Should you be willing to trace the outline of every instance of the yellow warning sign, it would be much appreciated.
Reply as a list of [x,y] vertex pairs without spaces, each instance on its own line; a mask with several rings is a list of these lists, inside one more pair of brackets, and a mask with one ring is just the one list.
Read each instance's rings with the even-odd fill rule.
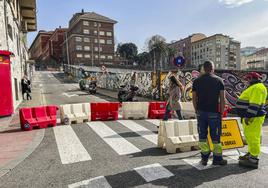
[[[239,148],[244,147],[244,144],[241,135],[240,129],[238,123],[236,119],[228,119],[226,120],[222,120],[222,130],[221,139],[222,149],[228,149]],[[211,138],[209,134],[208,135],[208,140],[210,147],[211,151],[213,150],[213,146]],[[209,130],[208,132],[209,133]]]

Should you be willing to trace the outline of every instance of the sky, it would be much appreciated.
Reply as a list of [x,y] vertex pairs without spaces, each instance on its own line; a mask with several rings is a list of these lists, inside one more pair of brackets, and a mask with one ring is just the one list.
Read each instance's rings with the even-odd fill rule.
[[[115,40],[116,44],[120,43],[133,42],[138,46],[140,52],[146,50],[146,42],[152,36],[157,34],[163,36],[169,42],[184,38],[194,33],[203,33],[208,36],[218,33],[222,33],[230,36],[236,40],[240,41],[242,47],[249,46],[263,47],[264,46],[268,47],[268,0],[37,0],[37,26],[38,30],[53,30],[57,27],[68,27],[68,23],[74,13],[79,12],[83,9],[87,12],[94,12],[101,14],[119,22],[115,26]],[[33,32],[28,34],[28,45],[30,46],[37,33]]]

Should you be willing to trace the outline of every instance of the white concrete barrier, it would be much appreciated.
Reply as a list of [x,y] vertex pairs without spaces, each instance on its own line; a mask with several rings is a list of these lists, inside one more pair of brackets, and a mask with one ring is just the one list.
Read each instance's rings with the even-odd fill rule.
[[77,123],[81,123],[86,122],[91,120],[91,116],[90,105],[89,103],[80,103],[76,104],[69,104],[61,105],[60,108],[61,122],[64,124],[72,124],[73,122],[79,124]]
[[190,118],[196,118],[195,109],[194,111],[193,103],[191,102],[181,102],[181,104],[182,110],[181,110],[184,117],[185,118],[189,119]]
[[[163,135],[164,139],[164,144],[163,142],[162,144],[160,140],[161,145],[165,145],[166,149],[168,153],[176,153],[177,149],[179,149],[183,152],[190,151],[192,147],[197,147],[198,145],[198,140],[196,140],[194,136],[191,132],[189,124],[190,124],[189,120],[178,120],[174,121],[164,121],[163,124],[165,131],[161,132],[166,134],[167,135]],[[158,138],[161,139],[161,137]]]
[[123,119],[147,119],[148,117],[148,113],[149,103],[147,102],[124,102],[122,103]]

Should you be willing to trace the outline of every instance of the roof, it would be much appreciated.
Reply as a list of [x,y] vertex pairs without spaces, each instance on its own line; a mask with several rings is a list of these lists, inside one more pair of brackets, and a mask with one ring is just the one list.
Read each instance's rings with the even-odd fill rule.
[[93,20],[105,22],[114,23],[114,24],[118,22],[114,20],[102,15],[98,14],[94,12],[86,12],[84,13],[80,13],[83,14],[79,16],[80,19],[84,19]]
[[74,14],[69,23],[69,28],[67,29],[71,30],[78,22],[78,20],[88,20],[102,22],[110,23],[115,24],[118,22],[114,20],[102,15],[98,14],[94,12],[81,12],[79,13]]

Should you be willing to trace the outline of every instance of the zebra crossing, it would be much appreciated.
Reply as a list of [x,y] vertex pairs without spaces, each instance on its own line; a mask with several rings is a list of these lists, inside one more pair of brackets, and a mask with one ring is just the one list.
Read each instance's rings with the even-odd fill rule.
[[[131,120],[119,120],[112,122],[102,122],[98,121],[94,122],[88,122],[82,125],[62,126],[54,127],[53,130],[60,158],[63,165],[81,162],[99,160],[99,159],[92,157],[94,154],[92,150],[88,150],[83,146],[83,142],[79,139],[79,135],[75,131],[75,126],[84,127],[96,135],[95,139],[100,139],[101,143],[99,144],[105,144],[119,156],[130,156],[142,152],[142,148],[137,144],[131,139],[127,138],[124,134],[118,132],[117,130],[124,129],[134,133],[141,139],[149,144],[156,149],[157,139],[157,133],[155,132],[157,129],[157,120],[141,120],[137,121]],[[144,166],[139,166],[132,168],[131,172],[142,178],[146,183],[175,176],[173,171],[168,170],[164,164],[162,167],[160,160],[159,163],[148,164]],[[97,176],[68,185],[69,188],[80,187],[101,187],[108,188],[113,187],[109,182],[109,177],[108,179],[104,176]],[[200,155],[184,158],[181,161],[186,165],[199,171],[215,168],[220,168],[217,166],[212,166],[212,160],[209,161],[207,166],[199,165]],[[223,152],[223,154],[226,158],[229,164],[233,163],[237,163],[238,156],[244,153],[234,150],[228,150]],[[262,153],[268,154],[268,146],[262,146],[261,149]],[[163,154],[167,156],[167,161],[175,155]],[[151,126],[146,126],[149,121]],[[127,160],[131,160],[131,156],[130,158]]]

